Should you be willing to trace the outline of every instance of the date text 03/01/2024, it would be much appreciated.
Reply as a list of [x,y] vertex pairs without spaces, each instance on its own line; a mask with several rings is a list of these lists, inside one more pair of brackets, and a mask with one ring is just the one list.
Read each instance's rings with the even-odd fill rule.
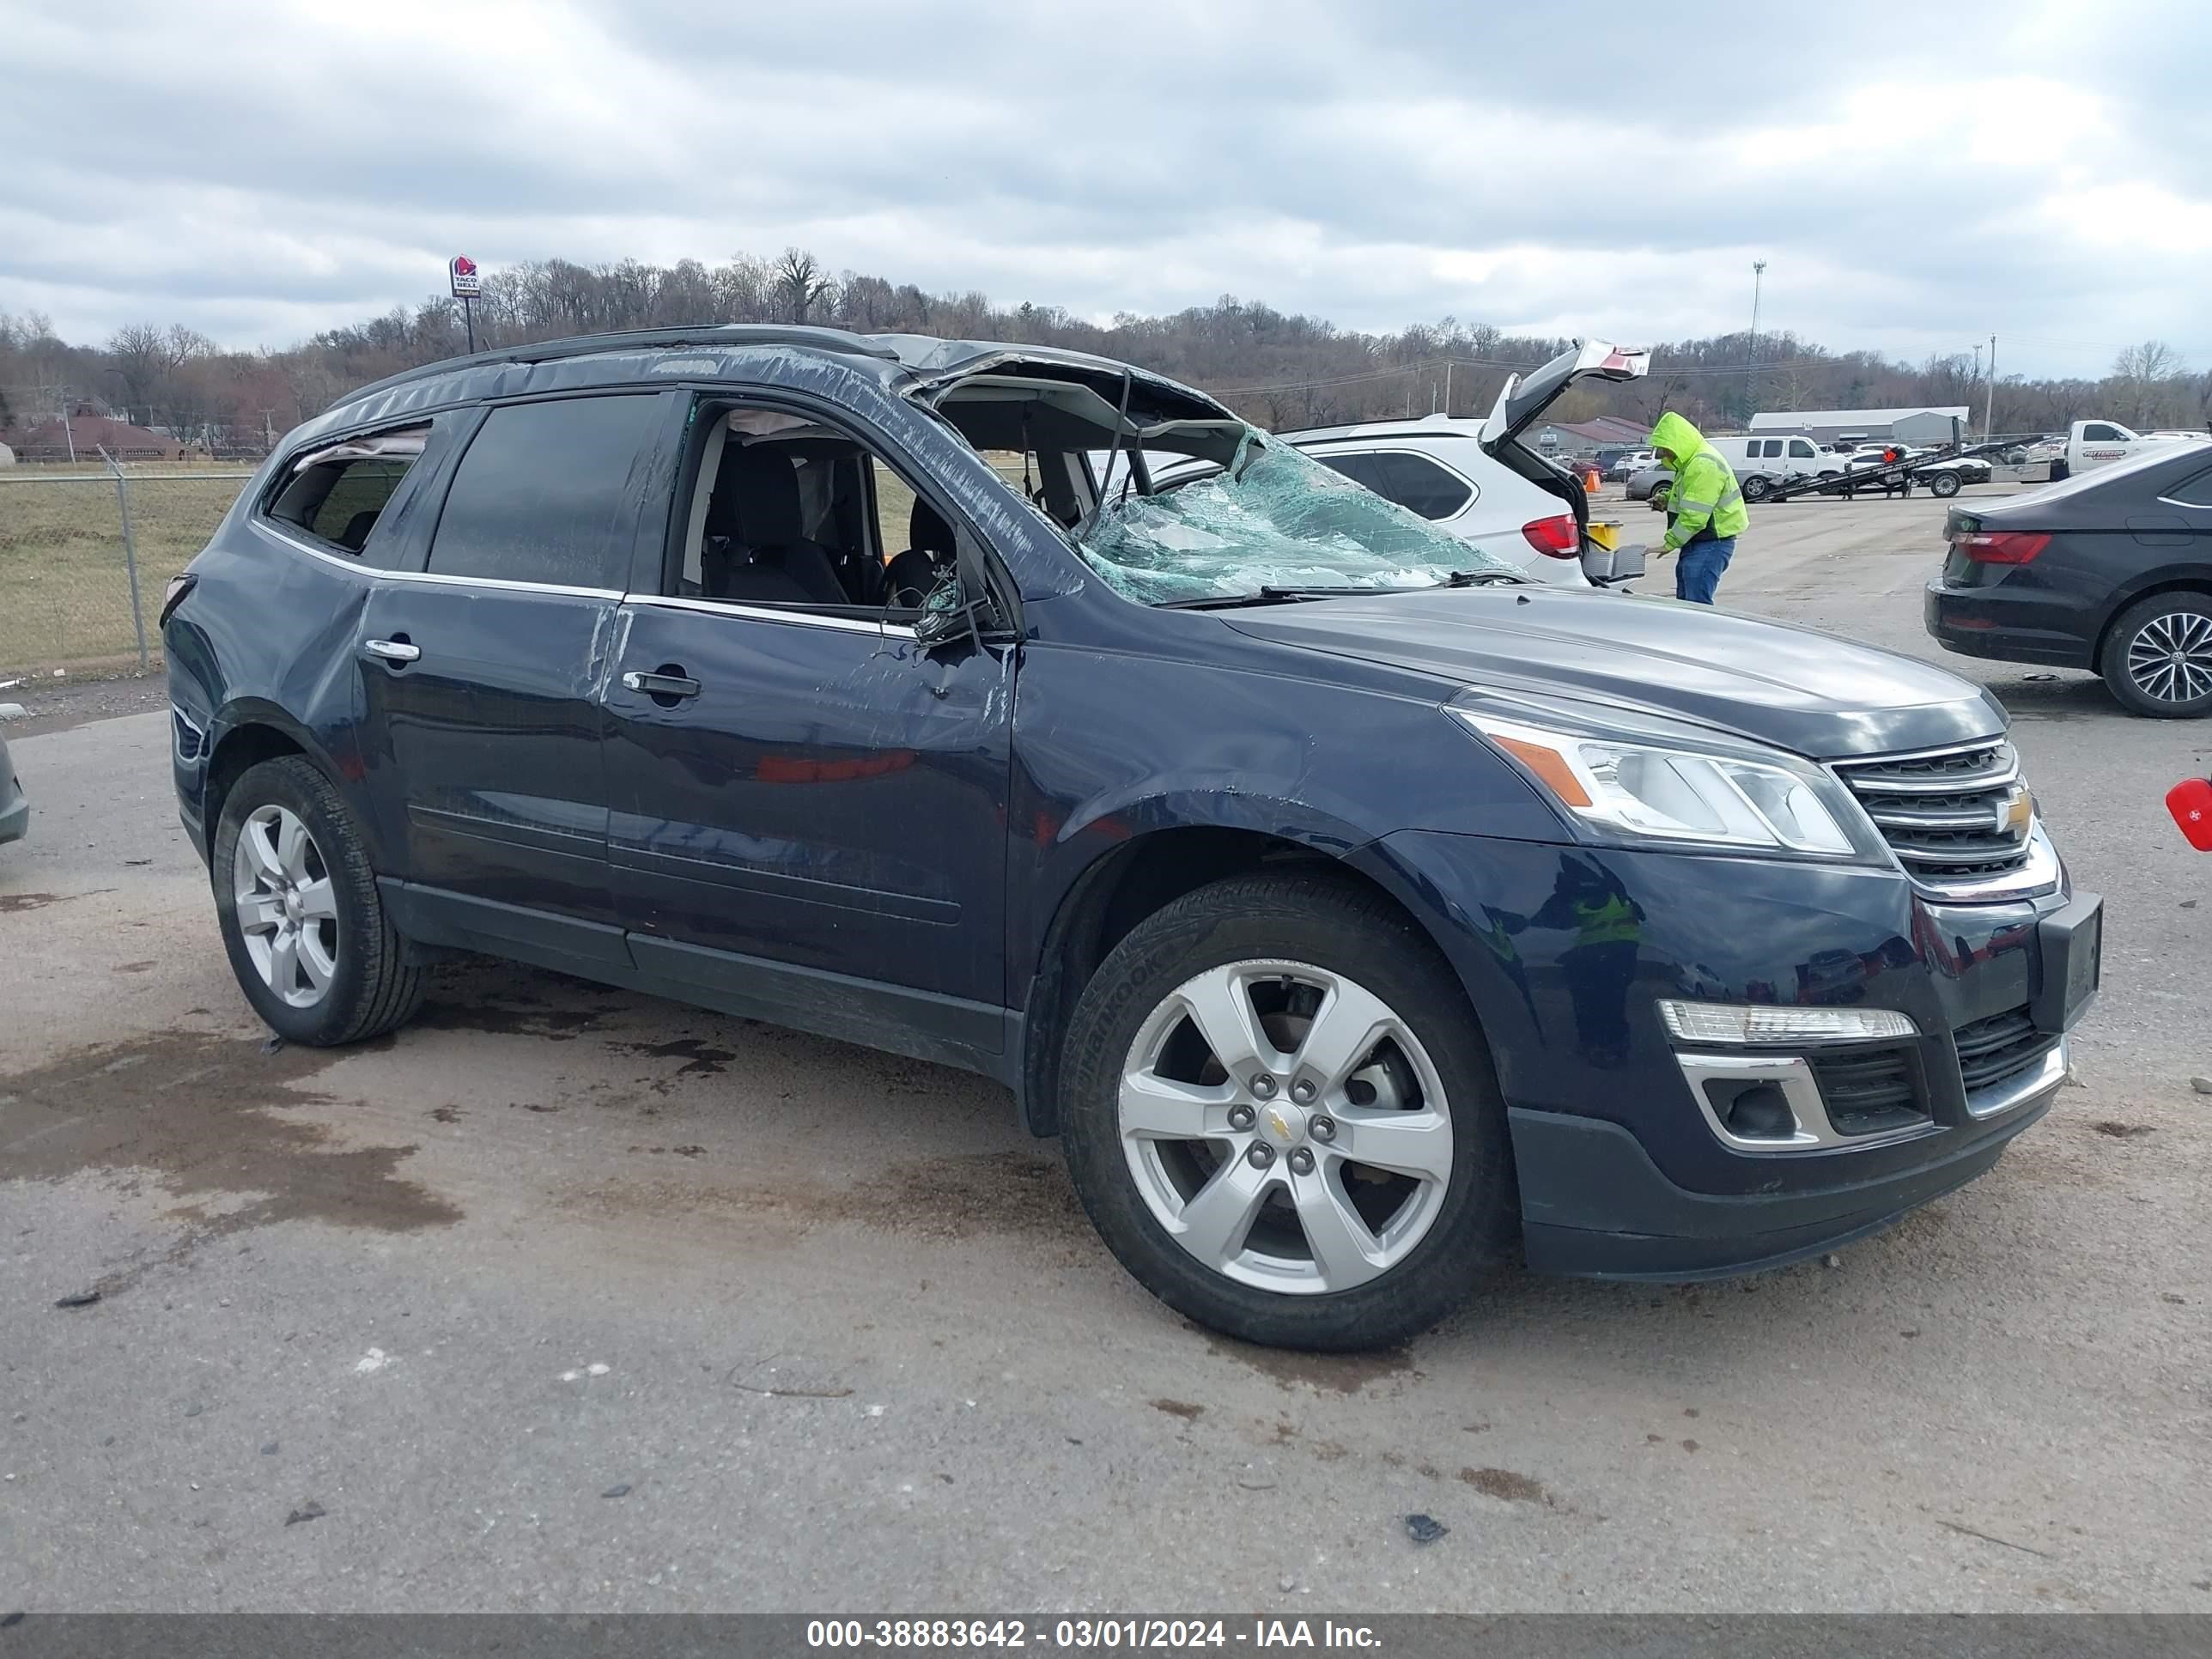
[[981,1619],[810,1620],[805,1641],[811,1649],[937,1649],[1171,1650],[1238,1645],[1264,1649],[1285,1648],[1379,1649],[1381,1641],[1370,1626],[1329,1620],[1256,1619],[1240,1627],[1223,1619]]

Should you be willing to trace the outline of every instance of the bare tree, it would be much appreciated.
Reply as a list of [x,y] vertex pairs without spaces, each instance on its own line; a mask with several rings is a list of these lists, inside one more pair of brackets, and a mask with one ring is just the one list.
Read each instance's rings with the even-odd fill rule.
[[2123,349],[2115,359],[2112,372],[2115,377],[2131,381],[2149,381],[2170,378],[2184,370],[2186,365],[2180,353],[2166,343],[2154,338]]
[[773,265],[771,273],[776,295],[787,321],[806,324],[812,311],[832,295],[836,286],[822,268],[814,255],[795,247],[788,247]]
[[179,360],[172,353],[169,337],[160,325],[151,323],[126,325],[110,337],[105,349],[114,379],[119,383],[126,416],[135,412],[143,418],[150,409],[157,386]]

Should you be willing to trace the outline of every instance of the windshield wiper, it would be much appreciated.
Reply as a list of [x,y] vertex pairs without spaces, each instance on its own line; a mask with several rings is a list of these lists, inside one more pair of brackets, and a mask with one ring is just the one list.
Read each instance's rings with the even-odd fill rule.
[[1177,599],[1156,602],[1152,609],[1194,609],[1233,608],[1297,602],[1309,599],[1374,593],[1382,590],[1348,586],[1311,587],[1264,586],[1254,592]]
[[1383,587],[1357,586],[1263,586],[1254,592],[1157,602],[1152,608],[1166,609],[1235,608],[1354,596],[1372,597],[1431,592],[1438,587],[1457,588],[1491,584],[1524,585],[1529,579],[1508,571],[1462,571],[1448,572],[1442,579],[1425,586],[1396,586]]

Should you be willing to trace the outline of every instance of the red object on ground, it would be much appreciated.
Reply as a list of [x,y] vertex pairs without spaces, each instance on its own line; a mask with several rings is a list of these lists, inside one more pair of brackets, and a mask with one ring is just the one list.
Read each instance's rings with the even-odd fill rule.
[[2212,781],[2192,778],[2175,786],[2166,796],[2166,805],[2190,844],[2199,851],[2212,852]]

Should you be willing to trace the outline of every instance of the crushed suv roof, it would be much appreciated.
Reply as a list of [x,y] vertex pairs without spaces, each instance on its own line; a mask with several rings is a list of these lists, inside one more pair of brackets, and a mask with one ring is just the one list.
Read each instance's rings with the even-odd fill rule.
[[1126,369],[1139,380],[1213,404],[1214,399],[1160,374],[1106,357],[1051,347],[1011,343],[947,339],[914,334],[863,335],[840,329],[793,325],[709,323],[608,332],[502,347],[426,364],[358,388],[341,399],[341,406],[400,386],[479,368],[539,363],[592,356],[696,349],[738,350],[779,347],[881,363],[903,378],[928,382],[960,377],[997,364],[1017,361],[1055,365],[1119,378]]

